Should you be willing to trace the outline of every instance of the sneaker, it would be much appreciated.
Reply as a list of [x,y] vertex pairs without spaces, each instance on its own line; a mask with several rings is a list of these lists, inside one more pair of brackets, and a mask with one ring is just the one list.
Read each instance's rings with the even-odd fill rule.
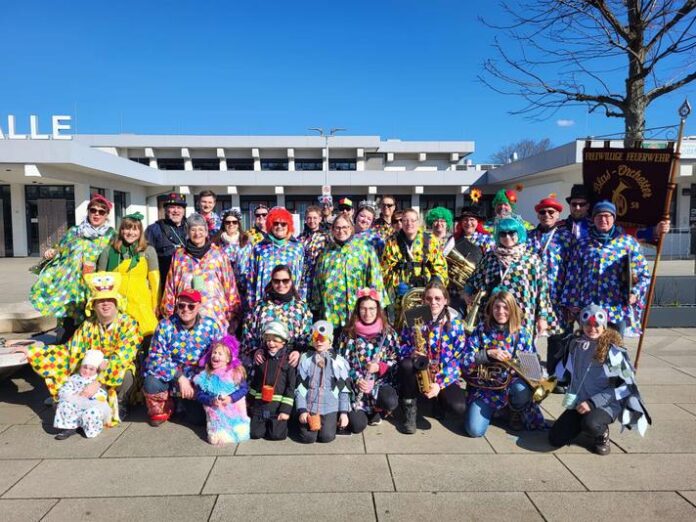
[[63,430],[55,436],[56,441],[57,440],[64,440],[76,434],[77,433],[77,429],[67,429]]
[[372,426],[376,426],[381,424],[382,422],[381,414],[376,412],[369,416],[368,417],[368,425]]
[[401,404],[404,416],[404,421],[402,429],[402,432],[406,434],[415,434],[417,429],[416,423],[417,419],[417,404],[416,399],[404,399]]
[[516,411],[510,411],[509,423],[509,427],[511,431],[521,431],[524,429],[524,425],[523,425],[521,413]]
[[605,456],[609,454],[611,450],[609,430],[608,427],[603,434],[595,439],[594,452],[601,456]]

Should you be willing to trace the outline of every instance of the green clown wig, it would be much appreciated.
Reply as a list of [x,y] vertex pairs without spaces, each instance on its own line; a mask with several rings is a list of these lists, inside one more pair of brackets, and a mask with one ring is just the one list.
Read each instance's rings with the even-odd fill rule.
[[495,231],[495,240],[499,245],[499,234],[504,231],[507,232],[512,231],[517,233],[518,241],[519,244],[525,243],[527,239],[527,232],[524,226],[520,220],[512,217],[506,217],[497,221]]
[[452,230],[453,224],[453,216],[452,212],[448,209],[443,207],[435,207],[428,212],[425,219],[427,227],[431,228],[433,223],[437,220],[442,219],[446,221],[448,229]]
[[494,208],[503,203],[508,204],[511,208],[515,208],[517,201],[517,194],[514,190],[504,189],[500,189],[496,194],[492,202],[493,208]]

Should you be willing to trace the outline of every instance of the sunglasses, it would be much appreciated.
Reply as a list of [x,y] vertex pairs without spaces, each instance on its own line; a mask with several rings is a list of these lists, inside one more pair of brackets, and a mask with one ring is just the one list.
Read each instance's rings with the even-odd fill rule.
[[257,213],[256,212],[255,217],[265,217],[269,214],[265,213]]
[[397,223],[401,223],[402,221],[402,219],[401,218],[393,220]]
[[281,284],[286,285],[291,284],[291,279],[289,278],[272,278],[272,282],[275,284]]
[[101,216],[107,215],[108,213],[106,210],[98,208],[93,207],[89,209],[89,213],[92,214],[97,214]]
[[581,208],[589,205],[589,203],[587,202],[574,202],[576,203],[571,202],[570,205],[572,207],[577,208]]
[[392,204],[384,203],[380,206],[390,208],[394,208],[395,206],[395,204],[391,203]]
[[518,234],[517,233],[516,231],[500,231],[498,234],[499,237],[512,237]]
[[192,311],[194,311],[197,305],[196,303],[177,303],[177,309],[181,311],[187,310]]
[[556,211],[552,209],[543,209],[537,212],[540,215],[546,215],[550,216],[554,214]]
[[279,227],[286,228],[288,227],[288,223],[284,222],[279,222],[279,221],[277,222],[273,222],[273,227]]
[[224,223],[225,225],[238,224],[239,224],[239,221],[237,220],[225,220]]
[[348,212],[352,210],[354,208],[347,206],[339,206],[339,210],[343,212]]

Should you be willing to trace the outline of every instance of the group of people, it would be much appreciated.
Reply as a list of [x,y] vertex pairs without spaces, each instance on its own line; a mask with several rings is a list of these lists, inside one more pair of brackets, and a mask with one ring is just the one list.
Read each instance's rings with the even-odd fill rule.
[[[405,434],[415,434],[420,406],[430,403],[435,417],[456,416],[470,437],[483,436],[494,417],[507,418],[510,430],[543,429],[546,425],[531,382],[508,364],[524,353],[536,354],[536,338],[548,334],[547,373],[556,375],[566,411],[548,432],[552,445],[568,444],[582,431],[590,433],[597,454],[609,452],[608,426],[616,419],[643,432],[650,419],[641,402],[621,336],[639,333],[649,273],[636,238],[649,239],[665,232],[669,223],[630,235],[616,224],[616,209],[610,201],[594,201],[584,186],[576,185],[568,198],[570,216],[562,221],[563,204],[552,195],[538,202],[536,227],[516,214],[517,192],[502,189],[493,198],[494,217],[486,221],[477,205],[466,206],[455,220],[448,208],[434,207],[423,220],[416,209],[397,210],[395,197],[382,196],[379,210],[371,203],[340,199],[335,214],[331,196],[323,196],[304,212],[304,228],[299,234],[287,208],[257,206],[252,229],[244,231],[241,212],[233,207],[218,217],[214,192],[201,192],[198,211],[186,217],[186,197],[172,192],[164,203],[165,217],[144,229],[142,214],[124,215],[116,232],[107,223],[112,203],[98,194],[89,201],[86,220],[68,231],[58,245],[47,250],[30,299],[39,312],[61,318],[64,334],[58,345],[21,347],[34,370],[44,379],[56,409],[56,438],[65,439],[81,429],[88,438],[126,418],[129,405],[144,399],[152,427],[178,416],[193,424],[206,424],[211,444],[237,443],[250,438],[285,439],[295,421],[301,442],[330,442],[340,430],[357,434],[400,409],[398,428]],[[466,258],[472,272],[463,276],[456,259]]]

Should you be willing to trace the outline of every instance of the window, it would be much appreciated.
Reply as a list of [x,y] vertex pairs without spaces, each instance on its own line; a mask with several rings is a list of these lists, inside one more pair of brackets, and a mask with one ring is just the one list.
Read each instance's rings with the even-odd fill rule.
[[146,166],[149,166],[150,162],[150,159],[146,157],[130,157],[129,160],[133,161]]
[[0,214],[0,226],[3,234],[4,242],[0,245],[2,253],[5,257],[9,257],[13,256],[12,228],[11,197],[10,185],[0,185],[0,200],[2,204],[0,207],[2,210]]
[[120,224],[121,220],[126,213],[127,203],[127,193],[125,192],[114,190],[114,208],[115,222],[117,229]]
[[349,170],[356,171],[356,161],[351,159],[329,159],[329,170],[342,171]]
[[454,196],[440,195],[420,195],[420,207],[423,217],[431,209],[439,206],[447,208],[454,213],[455,209],[456,198]]
[[217,158],[192,158],[192,164],[193,170],[220,170],[220,160]]
[[241,159],[231,158],[226,159],[227,165],[227,170],[232,171],[244,171],[248,170],[253,171],[254,169],[254,163],[253,159],[247,159],[245,158]]
[[96,194],[98,194],[105,197],[106,195],[106,189],[97,187],[90,186],[90,196],[92,196]]
[[320,159],[295,159],[295,170],[300,171],[309,171],[314,170],[319,171],[323,170],[323,161]]
[[288,159],[261,159],[261,170],[275,171],[279,171],[288,170]]
[[160,158],[157,160],[158,168],[161,170],[184,170],[184,158]]

